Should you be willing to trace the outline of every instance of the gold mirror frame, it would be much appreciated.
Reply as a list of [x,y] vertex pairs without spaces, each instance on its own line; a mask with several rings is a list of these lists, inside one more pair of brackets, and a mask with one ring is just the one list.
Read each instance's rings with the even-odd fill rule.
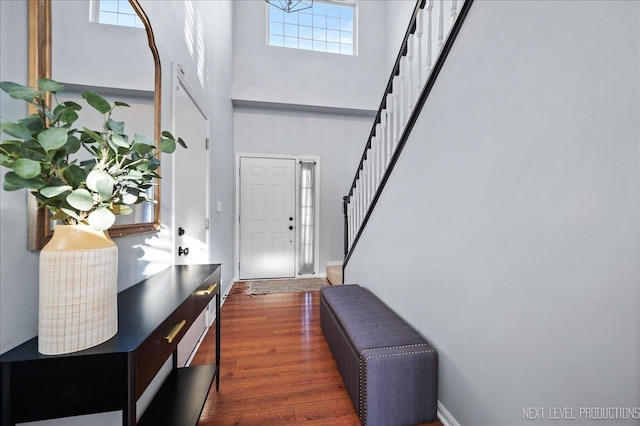
[[[51,78],[52,63],[51,10],[51,0],[29,0],[29,70],[28,85],[35,88],[39,77]],[[53,233],[48,210],[38,208],[36,198],[29,194],[28,199],[28,250],[36,250],[42,248],[50,239]],[[159,56],[150,22],[138,0],[128,0],[144,24],[155,67],[154,104],[154,140],[158,141],[160,137],[161,101],[161,66]],[[155,188],[154,197],[156,201],[154,208],[154,222],[115,225],[108,230],[110,237],[115,237],[156,232],[160,229],[160,182]],[[30,114],[36,111],[30,107]]]

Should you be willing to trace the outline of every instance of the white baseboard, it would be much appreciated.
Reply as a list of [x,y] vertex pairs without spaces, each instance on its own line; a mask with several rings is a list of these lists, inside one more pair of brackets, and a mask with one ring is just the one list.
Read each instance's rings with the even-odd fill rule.
[[327,266],[336,265],[343,265],[343,261],[339,260],[341,261],[327,261],[326,264]]
[[439,400],[437,403],[437,416],[441,423],[445,426],[461,426],[457,421]]
[[206,327],[202,332],[192,351],[185,364],[185,367],[189,367],[198,350],[200,346],[207,334],[209,330],[209,327]]
[[[226,288],[222,287],[220,290],[220,302],[221,308],[226,300],[228,294],[236,280],[232,279],[229,283]],[[208,314],[206,324],[207,328],[210,327],[215,319],[215,310],[210,310],[209,316]],[[209,308],[215,306],[213,299],[209,304]]]
[[239,279],[235,277],[233,277],[228,284],[226,288],[221,293],[221,308],[224,303],[228,295],[234,284],[234,283],[239,281]]

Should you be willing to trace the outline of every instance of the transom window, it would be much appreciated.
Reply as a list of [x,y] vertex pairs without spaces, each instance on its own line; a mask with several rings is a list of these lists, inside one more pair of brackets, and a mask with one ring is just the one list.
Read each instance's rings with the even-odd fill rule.
[[269,22],[268,39],[268,45],[348,55],[355,55],[355,3],[343,1],[314,0],[313,7],[296,12],[287,13],[272,5],[268,5]]
[[92,21],[97,23],[140,28],[144,28],[144,25],[137,14],[132,7],[128,0],[93,0]]

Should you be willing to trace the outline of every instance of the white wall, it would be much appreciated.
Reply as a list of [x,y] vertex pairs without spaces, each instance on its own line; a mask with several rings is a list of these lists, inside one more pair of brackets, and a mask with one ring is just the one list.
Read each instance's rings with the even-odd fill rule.
[[[233,109],[230,98],[233,54],[232,45],[232,1],[187,1],[177,0],[160,2],[145,0],[143,4],[152,23],[163,67],[163,104],[171,100],[174,77],[171,70],[174,61],[182,65],[195,95],[205,103],[211,127],[210,148],[210,262],[222,264],[221,278],[224,292],[229,289],[233,279],[234,186]],[[169,102],[163,112],[163,128],[169,128],[171,121],[171,109]],[[216,201],[220,201],[223,207],[221,213],[216,213]],[[167,183],[163,178],[163,185],[168,187]]]
[[[232,36],[232,1],[215,1],[211,2],[201,2],[203,20],[215,15],[215,24],[205,26],[208,50],[209,90],[207,97],[210,101],[211,145],[211,167],[210,176],[211,200],[210,258],[212,262],[222,264],[222,280],[224,293],[228,292],[234,277],[234,264],[235,198],[234,186],[235,170],[233,111],[231,96],[233,53]],[[216,201],[222,203],[222,213],[216,213]]]
[[[4,352],[37,334],[38,284],[38,254],[27,251],[26,191],[7,192],[3,190],[0,193],[0,352]],[[0,2],[0,81],[8,80],[23,84],[27,84],[27,2]],[[0,96],[0,116],[2,120],[15,121],[27,114],[26,103],[17,102],[1,91]],[[3,168],[2,177],[7,172]]]
[[266,36],[267,27],[265,2],[260,0],[234,2],[234,58],[233,99],[359,109],[377,109],[388,77],[385,71],[384,53],[385,37],[385,6],[377,1],[358,1],[358,56],[350,56],[268,46]]
[[397,58],[403,38],[407,29],[410,18],[416,5],[416,0],[385,0],[386,35],[385,40],[385,62],[384,60],[386,78],[388,79],[391,73],[392,68]]
[[372,122],[372,118],[320,113],[242,107],[235,110],[234,117],[235,147],[236,153],[307,155],[320,156],[320,179],[318,188],[320,192],[320,207],[319,264],[316,270],[323,273],[326,262],[342,259],[344,251],[343,246],[343,227],[342,198],[347,192],[355,174],[355,167],[358,163]]
[[581,407],[638,407],[640,364],[640,221],[640,3],[623,1],[476,2],[346,270],[346,282],[364,283],[419,330],[439,352],[439,399],[461,425],[574,424],[640,424],[639,420],[615,421],[552,421],[548,416],[536,422],[523,419],[523,407],[571,407],[576,417]]

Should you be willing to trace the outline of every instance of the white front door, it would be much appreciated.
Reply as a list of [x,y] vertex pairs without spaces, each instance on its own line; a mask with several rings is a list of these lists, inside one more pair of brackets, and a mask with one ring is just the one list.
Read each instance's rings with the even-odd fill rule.
[[209,187],[208,183],[209,173],[209,157],[207,147],[207,139],[209,135],[209,127],[207,118],[202,112],[188,92],[188,85],[178,77],[174,83],[174,136],[182,138],[187,145],[187,149],[178,146],[174,152],[175,166],[174,194],[175,212],[175,264],[196,264],[209,262],[208,239],[208,221]]
[[295,159],[256,158],[241,157],[240,165],[240,279],[282,278],[295,277]]

